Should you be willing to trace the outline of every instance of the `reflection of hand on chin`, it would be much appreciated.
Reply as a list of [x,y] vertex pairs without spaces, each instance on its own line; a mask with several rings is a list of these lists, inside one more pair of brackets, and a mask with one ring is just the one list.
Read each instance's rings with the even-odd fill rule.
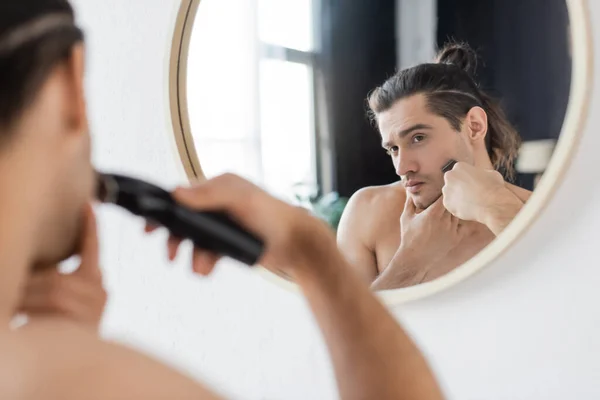
[[416,212],[419,213],[427,209],[432,203],[428,202],[425,202],[420,199],[420,196],[410,195],[415,206]]
[[416,208],[416,212],[421,212],[425,210],[435,203],[441,196],[441,192],[434,195],[428,196],[422,193],[416,194],[409,194]]

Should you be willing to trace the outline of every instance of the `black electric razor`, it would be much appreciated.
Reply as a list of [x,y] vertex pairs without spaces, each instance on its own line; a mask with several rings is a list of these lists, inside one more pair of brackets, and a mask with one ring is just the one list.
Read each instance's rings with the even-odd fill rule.
[[450,160],[449,162],[445,164],[442,168],[442,172],[445,173],[453,169],[454,165],[458,162],[454,160]]
[[142,217],[152,224],[164,227],[175,237],[191,240],[197,248],[209,251],[218,255],[229,257],[250,266],[255,265],[260,259],[264,251],[264,244],[261,240],[244,229],[224,213],[214,212],[200,212],[189,208],[176,201],[169,192],[157,186],[142,180],[122,175],[97,173],[97,199],[103,203],[114,204],[127,210],[133,214]]

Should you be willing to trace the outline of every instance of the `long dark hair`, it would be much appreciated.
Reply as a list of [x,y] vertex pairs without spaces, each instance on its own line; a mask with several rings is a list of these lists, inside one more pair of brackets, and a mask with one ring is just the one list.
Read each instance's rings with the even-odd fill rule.
[[499,171],[509,180],[514,179],[514,164],[521,142],[519,134],[509,121],[499,104],[481,89],[474,79],[477,65],[477,54],[465,43],[450,43],[439,52],[435,63],[425,63],[398,72],[369,94],[368,101],[371,118],[376,121],[377,115],[389,109],[400,99],[421,93],[426,96],[428,108],[431,112],[445,118],[457,132],[461,129],[463,119],[472,107],[479,106],[488,114],[488,129],[486,137],[486,145],[490,159],[495,169]]
[[[73,9],[67,0],[9,0],[0,2],[0,140],[4,141],[10,128],[35,98],[53,68],[70,56],[75,45],[83,40],[83,32],[75,26]],[[36,22],[47,16],[62,20],[62,24],[55,24],[49,29],[42,31]],[[36,28],[40,29],[36,36]]]

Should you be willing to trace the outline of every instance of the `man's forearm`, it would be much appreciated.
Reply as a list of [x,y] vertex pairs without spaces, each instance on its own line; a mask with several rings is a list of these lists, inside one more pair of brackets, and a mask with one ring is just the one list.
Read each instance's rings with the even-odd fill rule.
[[373,282],[371,286],[371,290],[383,290],[396,289],[402,287],[414,285],[420,283],[424,278],[428,269],[426,265],[416,255],[409,251],[401,249],[398,249],[394,256],[385,269]]
[[341,399],[400,399],[429,400],[442,398],[441,392],[424,358],[393,317],[345,262],[341,256],[332,251],[331,255],[322,261],[322,265],[313,266],[311,276],[299,276],[297,282],[301,287],[311,307],[328,346],[336,374]]
[[495,203],[486,209],[485,214],[481,218],[480,222],[487,226],[497,237],[512,221],[520,211],[525,203],[512,192],[508,188],[496,197]]

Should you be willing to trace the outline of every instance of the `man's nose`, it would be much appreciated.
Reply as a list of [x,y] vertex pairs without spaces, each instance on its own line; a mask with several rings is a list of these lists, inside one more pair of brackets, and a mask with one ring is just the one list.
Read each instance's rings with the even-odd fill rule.
[[413,158],[405,151],[400,150],[397,157],[396,170],[397,175],[401,177],[405,176],[410,173],[414,173],[417,172],[417,164]]

